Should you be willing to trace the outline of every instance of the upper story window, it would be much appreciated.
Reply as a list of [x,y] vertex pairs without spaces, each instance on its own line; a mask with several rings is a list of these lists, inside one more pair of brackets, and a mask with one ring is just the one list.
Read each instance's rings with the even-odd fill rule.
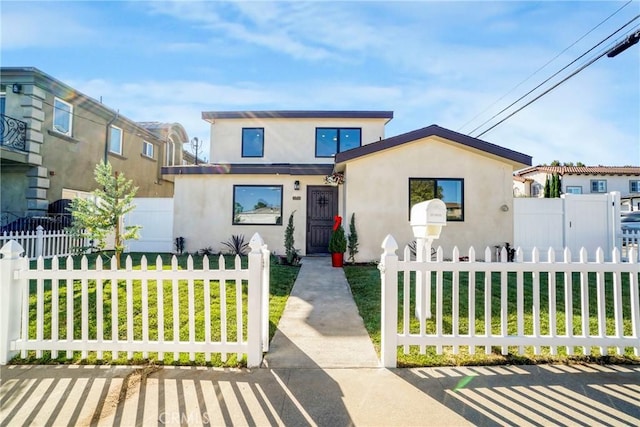
[[409,214],[413,205],[421,202],[436,198],[443,200],[445,202],[447,213],[447,221],[464,221],[464,180],[455,178],[409,178]]
[[115,126],[111,126],[110,133],[110,141],[109,148],[110,152],[117,154],[122,155],[122,141],[123,133],[122,129]]
[[569,194],[582,194],[582,186],[567,186],[566,189],[566,193]]
[[165,151],[165,166],[174,166],[175,164],[175,145],[173,141],[169,140],[166,142]]
[[607,191],[607,181],[605,180],[591,180],[591,192],[594,193],[606,193]]
[[143,141],[143,150],[142,154],[147,157],[152,158],[154,157],[154,148],[153,144],[146,141]]
[[264,157],[264,128],[242,128],[242,157]]
[[53,129],[57,132],[63,134],[70,137],[72,136],[72,130],[73,106],[70,104],[56,97],[54,100]]
[[331,157],[340,152],[355,148],[360,147],[361,143],[361,128],[316,128],[316,157]]
[[630,180],[629,183],[629,192],[634,193],[640,193],[640,180]]

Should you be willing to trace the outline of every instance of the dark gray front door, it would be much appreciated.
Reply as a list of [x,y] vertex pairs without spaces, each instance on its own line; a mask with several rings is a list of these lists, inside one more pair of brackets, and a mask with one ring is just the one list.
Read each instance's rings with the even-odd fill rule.
[[306,254],[313,254],[328,253],[328,244],[332,229],[334,216],[338,214],[338,188],[327,186],[309,186],[307,189],[307,227]]

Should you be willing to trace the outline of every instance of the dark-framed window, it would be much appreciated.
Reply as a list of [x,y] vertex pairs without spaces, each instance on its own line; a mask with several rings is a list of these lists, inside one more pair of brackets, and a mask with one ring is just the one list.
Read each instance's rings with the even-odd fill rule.
[[591,180],[590,185],[591,183],[591,193],[606,193],[607,191],[607,181],[605,180]]
[[464,179],[454,178],[409,178],[409,216],[412,207],[416,204],[430,199],[439,198],[445,203],[447,211],[447,221],[464,221]]
[[242,157],[264,157],[264,128],[242,128]]
[[233,185],[233,225],[282,225],[282,219],[283,185]]
[[361,128],[316,128],[316,157],[332,157],[337,153],[356,148],[361,146]]

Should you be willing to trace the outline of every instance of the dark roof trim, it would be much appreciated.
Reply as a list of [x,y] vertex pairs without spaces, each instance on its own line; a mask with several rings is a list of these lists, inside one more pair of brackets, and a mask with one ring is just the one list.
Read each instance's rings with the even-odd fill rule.
[[271,175],[275,174],[290,175],[330,175],[333,171],[334,164],[206,164],[204,165],[192,165],[182,166],[162,167],[162,174],[173,175],[191,175],[189,174],[202,175],[233,174],[267,174]]
[[238,111],[202,112],[202,119],[210,121],[217,119],[274,118],[329,118],[380,119],[387,119],[389,120],[393,118],[393,111],[279,111],[276,110],[272,111]]
[[389,138],[336,154],[335,159],[335,163],[341,163],[414,141],[432,136],[438,136],[487,153],[526,165],[531,165],[532,160],[531,156],[489,143],[485,141],[462,134],[434,125],[433,125]]

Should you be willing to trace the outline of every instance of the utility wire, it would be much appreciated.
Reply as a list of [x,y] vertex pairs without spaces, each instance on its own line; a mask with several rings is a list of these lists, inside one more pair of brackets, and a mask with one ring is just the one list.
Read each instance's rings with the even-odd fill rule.
[[[545,68],[559,57],[586,37],[630,4],[634,0],[630,0],[598,24],[579,38],[574,42],[548,61],[502,96],[473,117],[462,125],[457,131],[461,131],[463,128],[490,109],[495,105],[513,92]],[[477,129],[477,127],[469,133],[469,134]],[[480,127],[486,123],[485,122],[479,126]]]
[[516,110],[510,114],[476,136],[478,138],[485,134],[505,121],[523,109],[542,97],[574,76],[607,54],[611,50],[608,48],[602,52],[560,81]]
[[[506,111],[538,89],[543,85],[547,83],[552,79],[602,44],[636,20],[640,18],[640,14],[636,16],[611,34],[565,66],[536,86],[497,113],[469,132],[469,136],[474,132]],[[548,90],[544,91],[541,95],[535,97],[532,101],[528,102],[522,107],[518,109],[486,130],[475,136],[479,137],[503,122],[536,100],[564,82],[587,67],[583,66],[553,86]],[[587,66],[591,64],[603,56],[609,51],[606,51],[587,63]]]

